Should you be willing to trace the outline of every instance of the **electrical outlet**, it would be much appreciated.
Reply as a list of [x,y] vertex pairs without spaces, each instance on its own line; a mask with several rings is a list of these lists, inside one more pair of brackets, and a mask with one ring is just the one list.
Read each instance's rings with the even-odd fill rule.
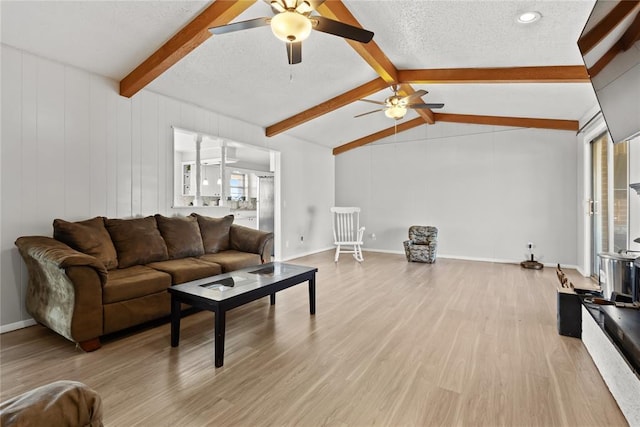
[[371,233],[371,238],[372,240],[376,240],[376,235],[375,233]]

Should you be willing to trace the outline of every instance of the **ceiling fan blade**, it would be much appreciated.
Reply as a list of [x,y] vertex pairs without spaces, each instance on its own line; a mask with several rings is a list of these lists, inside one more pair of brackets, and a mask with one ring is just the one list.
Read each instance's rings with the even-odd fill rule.
[[429,92],[425,90],[420,90],[416,91],[413,93],[402,98],[399,102],[401,102],[405,103],[417,98],[421,97],[427,94]]
[[374,113],[386,110],[384,109],[377,109],[379,110],[375,110],[364,113],[354,116],[354,118],[362,117],[363,116]]
[[219,35],[237,31],[245,30],[270,25],[270,18],[264,17],[245,21],[238,22],[216,27],[209,28],[209,31],[213,34]]
[[443,108],[445,104],[441,103],[417,103],[415,104],[410,104],[406,106],[407,108],[418,109],[434,109]]
[[291,43],[286,43],[286,47],[287,51],[288,61],[290,65],[301,63],[302,58],[301,57],[302,42],[295,42]]
[[362,101],[376,104],[385,106],[386,104],[383,102],[374,100],[364,99],[360,99],[357,101]]
[[357,41],[363,43],[368,43],[373,37],[374,33],[370,31],[350,25],[321,16],[313,16],[309,19],[313,20],[313,29],[326,33]]

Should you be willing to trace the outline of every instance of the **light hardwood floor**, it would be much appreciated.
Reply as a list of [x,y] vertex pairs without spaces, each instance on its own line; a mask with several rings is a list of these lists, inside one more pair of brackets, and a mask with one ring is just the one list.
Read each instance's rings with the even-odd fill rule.
[[[85,382],[102,396],[106,426],[346,425],[565,426],[627,425],[625,420],[580,340],[558,335],[556,327],[556,277],[553,267],[534,272],[514,265],[439,259],[436,264],[407,263],[403,255],[365,252],[365,261],[361,264],[344,254],[336,265],[330,251],[291,261],[317,267],[317,315],[310,317],[306,284],[278,293],[276,306],[270,306],[268,297],[227,313],[225,366],[214,369],[212,332],[213,313],[202,312],[183,318],[180,347],[171,349],[169,323],[102,343],[103,347],[94,353],[83,353],[63,338],[38,325],[0,336],[1,399],[5,399],[31,388],[60,378]],[[572,270],[565,270],[573,281],[585,280]]]

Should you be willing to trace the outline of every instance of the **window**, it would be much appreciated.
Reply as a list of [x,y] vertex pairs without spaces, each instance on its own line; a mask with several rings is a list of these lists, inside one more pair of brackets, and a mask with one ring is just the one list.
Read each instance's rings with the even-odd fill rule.
[[246,174],[236,173],[232,173],[230,177],[230,181],[229,192],[232,200],[246,200],[248,189],[248,180]]

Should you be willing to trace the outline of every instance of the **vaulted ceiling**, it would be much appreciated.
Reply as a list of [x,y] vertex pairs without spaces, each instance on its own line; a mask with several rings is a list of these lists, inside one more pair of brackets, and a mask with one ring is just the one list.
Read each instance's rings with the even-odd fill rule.
[[[284,44],[273,36],[269,27],[211,36],[208,27],[274,14],[264,1],[216,1],[115,1],[111,2],[75,1],[2,1],[2,43],[118,80],[122,96],[133,96],[143,88],[191,103],[264,127],[267,137],[283,133],[332,148],[336,154],[417,126],[436,126],[440,122],[476,123],[489,125],[546,128],[576,132],[579,120],[596,101],[577,43],[595,2],[591,1],[422,1],[410,0],[346,1],[328,0],[316,10],[321,15],[368,29],[376,33],[371,43],[363,44],[316,31],[303,43],[301,64],[289,65]],[[425,103],[444,102],[444,109],[409,113],[397,123],[380,112],[357,118],[353,116],[371,110],[372,105],[357,100],[364,97],[381,101],[391,94],[389,85],[397,82],[404,94],[421,88],[430,92],[422,98]],[[543,18],[531,24],[519,24],[516,19],[523,11],[538,11]]]

